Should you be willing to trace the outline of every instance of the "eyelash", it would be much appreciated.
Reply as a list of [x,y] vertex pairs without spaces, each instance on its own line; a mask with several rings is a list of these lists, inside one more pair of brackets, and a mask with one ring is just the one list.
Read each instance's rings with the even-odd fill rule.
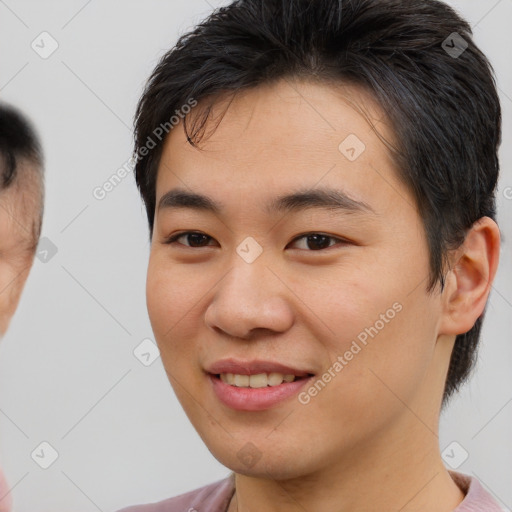
[[[209,239],[213,241],[213,238],[201,232],[191,231],[185,231],[173,235],[167,238],[163,242],[164,244],[171,245],[177,242],[178,239],[191,234],[203,235]],[[347,240],[317,232],[310,232],[298,236],[291,241],[291,244],[301,239],[311,236],[315,235],[319,235],[326,238],[331,240],[335,240],[341,243],[341,245],[346,245],[351,243]],[[329,247],[321,249],[315,250],[302,249],[308,252],[320,252],[335,247],[331,244]],[[195,247],[191,247],[183,244],[179,244],[187,248],[192,249],[200,249],[204,247],[209,247],[211,246]]]

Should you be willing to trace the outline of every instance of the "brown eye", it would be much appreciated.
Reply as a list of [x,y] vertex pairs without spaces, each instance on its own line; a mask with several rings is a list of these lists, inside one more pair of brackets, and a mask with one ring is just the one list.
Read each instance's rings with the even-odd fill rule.
[[[302,235],[296,238],[292,243],[296,242],[303,239],[305,240],[305,248],[303,245],[302,249],[313,251],[318,251],[326,249],[337,243],[335,242],[340,242],[345,245],[347,242],[341,239],[331,236],[319,233],[310,233],[308,234]],[[331,244],[332,240],[336,243]]]
[[164,241],[165,244],[172,244],[183,238],[190,244],[188,245],[180,242],[180,245],[193,248],[200,247],[204,247],[208,245],[207,243],[209,240],[213,240],[211,237],[203,233],[197,232],[183,232],[174,235]]

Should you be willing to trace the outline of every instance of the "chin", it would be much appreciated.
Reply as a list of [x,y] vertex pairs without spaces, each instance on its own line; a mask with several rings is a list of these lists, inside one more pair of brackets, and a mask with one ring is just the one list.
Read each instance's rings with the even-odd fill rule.
[[[256,478],[280,480],[290,480],[308,474],[308,470],[305,466],[304,461],[297,461],[297,450],[292,454],[277,453],[276,447],[267,446],[260,451],[252,441],[247,441],[240,449],[236,448],[241,442],[231,443],[227,446],[225,445],[212,447],[211,445],[207,447],[217,461],[232,471],[238,474]],[[311,471],[315,470],[311,467]]]

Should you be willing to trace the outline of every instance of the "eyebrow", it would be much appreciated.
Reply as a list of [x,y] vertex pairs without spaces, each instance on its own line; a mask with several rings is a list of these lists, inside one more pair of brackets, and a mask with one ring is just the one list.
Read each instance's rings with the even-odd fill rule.
[[[272,199],[266,206],[265,211],[268,215],[287,212],[297,212],[315,208],[348,213],[376,213],[372,207],[365,202],[354,199],[342,190],[327,188],[317,188],[299,190],[293,193]],[[181,188],[175,188],[165,193],[159,200],[157,210],[187,208],[199,211],[210,212],[219,216],[227,208],[224,204],[202,194],[190,192]]]

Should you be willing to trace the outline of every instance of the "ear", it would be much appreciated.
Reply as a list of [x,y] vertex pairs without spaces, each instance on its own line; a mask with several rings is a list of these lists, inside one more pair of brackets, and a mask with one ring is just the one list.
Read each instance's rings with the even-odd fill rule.
[[445,287],[443,291],[443,313],[440,321],[439,334],[456,335],[465,333],[469,331],[483,312],[498,268],[500,247],[500,231],[496,223],[488,217],[483,217],[476,221],[468,232],[461,248],[457,249],[454,254],[454,264],[446,276]]

